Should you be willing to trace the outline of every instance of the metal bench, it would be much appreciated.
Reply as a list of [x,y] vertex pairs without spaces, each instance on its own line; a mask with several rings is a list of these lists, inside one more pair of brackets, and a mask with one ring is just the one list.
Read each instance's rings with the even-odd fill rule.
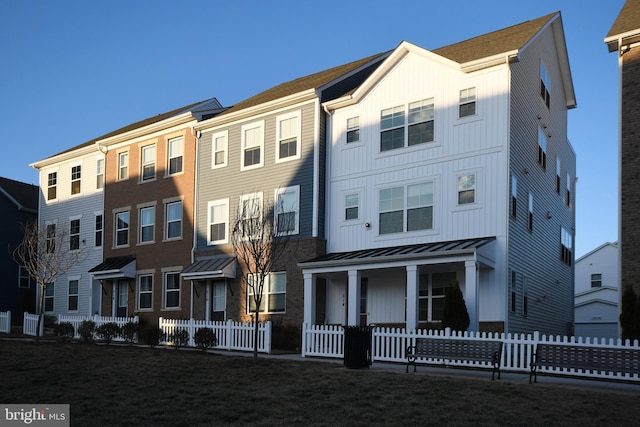
[[602,347],[584,345],[555,343],[551,344],[537,344],[535,352],[531,357],[529,382],[537,382],[538,369],[542,367],[549,368],[558,368],[573,369],[585,371],[596,371],[629,374],[637,374],[640,370],[640,349],[633,349]]
[[416,359],[421,358],[440,359],[445,366],[447,361],[466,361],[487,362],[491,364],[492,374],[492,380],[494,380],[496,372],[500,380],[500,358],[502,350],[502,341],[441,338],[434,337],[432,338],[416,338],[415,345],[408,347],[406,353],[407,360],[406,373],[412,364],[416,373]]

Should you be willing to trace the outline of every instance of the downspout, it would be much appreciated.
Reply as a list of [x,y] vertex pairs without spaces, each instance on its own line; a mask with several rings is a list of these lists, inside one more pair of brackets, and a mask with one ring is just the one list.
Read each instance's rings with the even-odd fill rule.
[[511,106],[512,78],[511,63],[518,60],[517,56],[513,57],[506,57],[507,71],[507,82],[508,86],[507,109],[507,124],[508,122],[506,141],[506,153],[507,166],[506,177],[507,183],[506,187],[505,210],[506,217],[505,226],[505,237],[506,265],[504,265],[503,278],[503,283],[505,284],[504,313],[505,324],[503,332],[509,332],[509,323],[511,296],[511,287],[509,271],[510,235],[509,231],[510,227],[511,179],[512,181],[511,161]]
[[[618,176],[618,234],[617,238],[618,242],[618,262],[617,268],[619,284],[618,299],[618,320],[621,313],[623,288],[622,263],[622,253],[623,249],[622,232],[622,121],[622,102],[623,80],[623,57],[624,52],[622,46],[622,38],[618,38],[618,49],[619,53],[618,58],[618,83],[619,87],[618,94]],[[619,338],[621,335],[621,328],[619,320],[617,324]]]
[[[200,144],[201,131],[196,131],[195,160],[194,195],[193,227],[193,243],[191,251],[191,263],[195,263],[195,253],[197,245],[197,235],[198,199],[199,177],[199,156],[198,156]],[[193,292],[194,294],[194,281],[190,280],[191,285],[190,290],[190,319],[193,319],[194,305]]]
[[[332,112],[328,109],[326,105],[323,105],[323,109],[327,116],[326,124],[325,143],[326,144],[325,149],[325,191],[324,204],[325,215],[324,219],[325,239],[328,243],[329,216],[331,202],[330,191],[330,181],[331,173],[330,175],[331,162],[330,160],[332,148]],[[329,249],[327,246],[327,252]]]

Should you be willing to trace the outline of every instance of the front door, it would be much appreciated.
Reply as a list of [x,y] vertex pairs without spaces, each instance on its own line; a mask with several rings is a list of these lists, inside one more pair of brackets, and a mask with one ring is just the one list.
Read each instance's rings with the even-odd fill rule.
[[117,288],[117,304],[116,317],[127,317],[128,313],[127,314],[128,304],[128,280],[119,280]]

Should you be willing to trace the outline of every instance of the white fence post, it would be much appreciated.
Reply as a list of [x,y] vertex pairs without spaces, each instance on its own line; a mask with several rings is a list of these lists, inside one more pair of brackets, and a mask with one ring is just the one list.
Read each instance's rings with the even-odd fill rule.
[[0,332],[9,333],[7,334],[11,333],[11,311],[6,311],[8,312],[0,312]]

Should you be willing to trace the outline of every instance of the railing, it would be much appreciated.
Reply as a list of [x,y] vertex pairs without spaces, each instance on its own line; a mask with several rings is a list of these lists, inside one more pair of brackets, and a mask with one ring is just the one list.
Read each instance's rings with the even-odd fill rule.
[[[633,342],[609,339],[593,339],[581,337],[566,337],[541,335],[537,332],[530,334],[499,334],[466,332],[460,333],[446,329],[441,331],[431,330],[415,330],[407,331],[401,328],[372,327],[372,361],[407,363],[405,353],[408,346],[414,344],[417,337],[444,337],[465,340],[476,339],[499,340],[503,342],[503,348],[501,356],[501,367],[502,371],[529,372],[531,357],[538,343],[562,343],[580,346],[592,346],[610,348],[640,349],[637,340]],[[334,325],[311,325],[304,323],[302,330],[302,357],[312,356],[340,358],[344,357],[343,327]],[[541,373],[549,373],[596,378],[617,379],[640,381],[640,377],[638,373],[632,375],[598,371],[581,371],[574,369],[556,369],[543,367],[537,370]],[[484,366],[491,368],[490,363],[480,364],[476,362],[456,361],[446,362],[451,365],[464,366]],[[417,363],[433,363],[438,361],[423,358],[417,360]]]
[[[114,323],[121,327],[129,322],[138,323],[139,319],[138,316],[130,317],[109,317],[96,315],[92,316],[68,315],[59,314],[57,317],[58,324],[65,322],[71,323],[74,328],[74,338],[80,338],[79,327],[82,322],[88,320],[95,322],[96,329],[97,328],[106,323]],[[113,337],[113,341],[124,341],[123,336]]]
[[0,312],[0,332],[5,333],[11,333],[11,311],[6,311],[8,312]]
[[[217,339],[217,345],[213,348],[220,349],[231,350],[252,351],[254,347],[254,340],[255,324],[235,322],[231,320],[223,321],[210,321],[190,319],[188,320],[166,319],[161,317],[159,320],[159,327],[163,332],[163,340],[161,343],[169,345],[175,345],[174,337],[177,331],[187,331],[189,340],[188,345],[195,346],[194,339],[195,333],[202,328],[208,328],[213,329]],[[272,326],[270,321],[258,324],[258,351],[264,353],[271,353],[271,336]]]
[[37,323],[40,316],[36,314],[30,314],[24,311],[23,326],[23,334],[31,336],[42,336],[44,328],[44,317],[40,324],[40,330],[39,334],[36,333],[37,329]]

